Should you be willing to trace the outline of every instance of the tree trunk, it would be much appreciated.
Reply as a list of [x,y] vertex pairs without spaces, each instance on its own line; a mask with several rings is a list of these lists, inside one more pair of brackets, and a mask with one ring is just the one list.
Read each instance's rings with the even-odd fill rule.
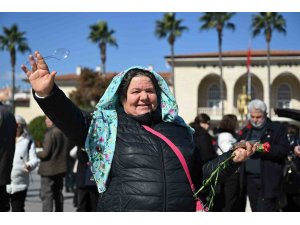
[[10,59],[12,70],[12,94],[11,104],[12,110],[11,108],[13,115],[15,112],[15,98],[14,100],[15,92],[15,72],[16,56],[16,51],[14,47],[10,50]]
[[106,44],[104,43],[100,43],[101,56],[102,68],[102,74],[105,74],[106,72],[105,64],[106,60]]
[[171,44],[171,62],[172,76],[173,92],[174,97],[176,100],[175,89],[175,80],[174,65],[174,44]]
[[222,60],[222,34],[220,33],[218,33],[218,39],[219,55],[219,60],[220,76],[219,84],[220,86],[220,92],[221,108],[221,115],[223,118],[224,114],[224,99],[223,82],[223,77]]
[[272,99],[271,94],[271,72],[270,57],[270,41],[267,41],[267,60],[268,76],[268,86],[269,92],[268,90],[269,94],[269,103],[268,107],[269,111],[268,115],[271,120],[271,103]]
[[15,68],[16,67],[12,66],[12,96],[11,103],[12,109],[12,113],[15,114],[15,98],[14,100],[15,92]]

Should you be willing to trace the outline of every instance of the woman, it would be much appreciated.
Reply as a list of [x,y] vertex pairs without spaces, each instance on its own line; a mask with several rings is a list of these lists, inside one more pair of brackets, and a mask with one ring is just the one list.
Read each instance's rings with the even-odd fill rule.
[[[177,157],[165,142],[144,129],[142,125],[147,125],[168,137],[180,150],[184,156],[190,169],[192,168],[194,161],[194,148],[192,138],[192,131],[177,114],[177,105],[164,80],[156,73],[139,67],[131,68],[121,73],[114,78],[96,107],[95,111],[89,119],[72,103],[54,83],[55,72],[50,72],[40,53],[35,51],[36,63],[33,56],[28,56],[32,70],[28,70],[24,64],[22,68],[27,75],[32,86],[35,98],[42,109],[67,136],[81,146],[85,143],[86,150],[92,165],[92,169],[99,193],[98,211],[195,211],[195,200],[184,171]],[[235,150],[236,155],[223,175],[237,169],[239,164],[252,154],[255,149],[248,142],[247,149],[240,148]],[[218,163],[212,161],[208,166],[204,166],[204,172],[207,176]],[[223,159],[228,157],[231,153],[223,156]],[[196,169],[201,170],[201,165]]]
[[11,183],[7,187],[7,192],[9,196],[10,200],[11,208],[13,212],[24,212],[25,202],[27,191],[29,184],[29,173],[36,168],[39,162],[36,153],[35,145],[33,140],[31,136],[29,135],[26,122],[21,116],[16,116],[17,129],[16,136],[16,144],[12,170],[11,175]]
[[193,129],[194,128],[195,132],[193,136],[197,150],[199,153],[203,162],[203,164],[217,157],[217,155],[214,149],[213,144],[212,138],[210,134],[208,132],[210,125],[210,118],[207,114],[203,113],[201,113],[195,117],[193,124],[192,122],[190,125]]
[[[220,193],[216,196],[215,200],[215,204],[214,211],[218,211],[229,212],[236,211],[236,206],[238,198],[239,190],[239,178],[238,173],[234,173],[224,179],[224,181],[220,183]],[[217,136],[217,147],[218,145],[217,154],[222,155],[223,153],[228,152],[237,141],[236,136],[236,130],[238,127],[238,121],[236,116],[232,114],[228,114],[223,116],[222,120],[220,122],[219,128],[219,132]]]
[[[195,144],[195,154],[194,154],[196,158],[201,160],[201,162],[196,163],[193,165],[197,167],[200,165],[198,164],[203,165],[211,160],[216,158],[217,156],[216,152],[214,149],[211,135],[208,132],[208,131],[210,127],[210,118],[207,114],[203,113],[199,113],[194,120],[190,125],[195,131],[193,135],[193,139]],[[200,188],[202,183],[203,179],[202,173],[197,172],[197,173],[193,175],[194,180],[198,182],[196,184],[195,182],[196,188]],[[206,203],[208,199],[210,189],[203,191],[198,195],[203,202]]]

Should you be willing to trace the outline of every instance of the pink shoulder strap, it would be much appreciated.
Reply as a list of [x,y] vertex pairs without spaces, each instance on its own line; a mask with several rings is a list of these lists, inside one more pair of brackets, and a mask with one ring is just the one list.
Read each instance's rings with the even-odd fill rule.
[[183,155],[182,154],[179,149],[175,146],[173,142],[172,142],[166,137],[162,134],[154,130],[148,126],[144,125],[143,126],[146,130],[150,132],[156,136],[160,138],[168,144],[168,145],[174,152],[179,159],[182,165],[188,179],[192,190],[194,193],[195,188],[191,178],[189,170]]

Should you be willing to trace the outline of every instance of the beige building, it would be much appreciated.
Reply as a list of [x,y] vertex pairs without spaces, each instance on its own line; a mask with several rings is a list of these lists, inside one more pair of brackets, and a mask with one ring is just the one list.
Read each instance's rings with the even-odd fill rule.
[[[218,53],[205,53],[190,55],[175,55],[175,83],[176,97],[179,108],[179,114],[188,122],[192,122],[198,113],[207,113],[213,121],[217,121],[221,119],[220,89],[219,84],[220,71],[218,65]],[[300,51],[271,51],[271,98],[272,120],[276,120],[294,122],[294,121],[286,118],[278,117],[273,110],[275,108],[289,108],[300,109]],[[232,51],[228,52],[223,52],[223,76],[224,98],[224,114],[232,113],[237,115],[241,120],[237,108],[238,95],[242,93],[243,86],[247,86],[247,70],[246,66],[247,58],[247,51]],[[251,92],[252,98],[259,98],[269,105],[269,96],[267,77],[267,62],[266,51],[252,51],[251,56]],[[16,104],[16,114],[21,114],[29,123],[33,118],[44,114],[30,94],[30,99]],[[57,76],[55,81],[60,88],[64,91],[67,96],[75,89],[79,79],[80,69],[76,73]],[[171,74],[164,72],[159,72],[168,82],[172,86],[170,78]],[[165,58],[170,64],[170,56]],[[110,73],[111,77],[118,73]]]
[[[43,111],[40,108],[34,99],[31,93],[30,92],[29,99],[27,99],[27,104],[20,104],[18,100],[16,100],[16,105],[15,114],[18,115],[22,115],[28,123],[37,116],[44,115]],[[67,96],[74,90],[75,90],[79,79],[79,75],[75,74],[68,74],[64,75],[56,76],[55,80],[56,84],[60,87]]]
[[[220,74],[218,53],[203,53],[191,55],[175,55],[175,84],[176,98],[178,103],[180,115],[188,122],[192,122],[198,113],[206,113],[210,115],[211,119],[217,121],[221,119],[220,88]],[[271,51],[271,99],[269,96],[269,90],[267,78],[268,71],[267,68],[267,60],[266,51],[251,51],[251,65],[250,69],[251,77],[251,93],[252,99],[257,98],[262,100],[268,105],[270,100],[272,114],[271,117],[273,120],[292,121],[289,119],[279,117],[274,113],[273,109],[278,108],[291,108],[300,109],[300,51]],[[223,52],[223,82],[224,104],[224,114],[232,113],[238,115],[237,105],[238,95],[242,93],[243,86],[247,86],[247,70],[246,66],[247,60],[247,51],[231,51],[227,52]],[[170,64],[170,56],[165,58]]]

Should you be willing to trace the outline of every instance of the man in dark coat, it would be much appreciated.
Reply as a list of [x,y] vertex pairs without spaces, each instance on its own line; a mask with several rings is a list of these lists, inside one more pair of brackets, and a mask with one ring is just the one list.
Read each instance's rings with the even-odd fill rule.
[[45,135],[43,145],[43,151],[37,152],[37,156],[41,159],[41,161],[38,172],[41,176],[41,197],[43,204],[43,211],[50,212],[48,211],[53,211],[53,200],[55,203],[55,211],[59,212],[63,211],[63,196],[62,192],[63,186],[63,179],[67,170],[67,156],[71,148],[71,144],[67,137],[63,133],[60,129],[59,130],[47,116],[45,122],[48,129]]
[[[255,140],[264,143],[268,142],[270,145],[270,151],[266,153],[257,152],[251,156],[241,168],[240,172],[242,184],[242,195],[245,204],[246,194],[248,195],[252,211],[260,211],[262,212],[277,211],[276,203],[282,191],[283,173],[284,162],[289,150],[289,143],[287,137],[287,129],[280,123],[271,121],[267,116],[267,108],[265,103],[260,100],[256,99],[249,103],[248,108],[250,115],[250,123],[240,131],[240,140]],[[241,210],[244,211],[245,207],[244,203]]]
[[14,156],[15,148],[16,128],[17,130],[16,121],[14,116],[0,101],[0,210],[1,212],[9,210],[8,200],[6,190],[6,184],[10,184],[10,180],[13,161]]

